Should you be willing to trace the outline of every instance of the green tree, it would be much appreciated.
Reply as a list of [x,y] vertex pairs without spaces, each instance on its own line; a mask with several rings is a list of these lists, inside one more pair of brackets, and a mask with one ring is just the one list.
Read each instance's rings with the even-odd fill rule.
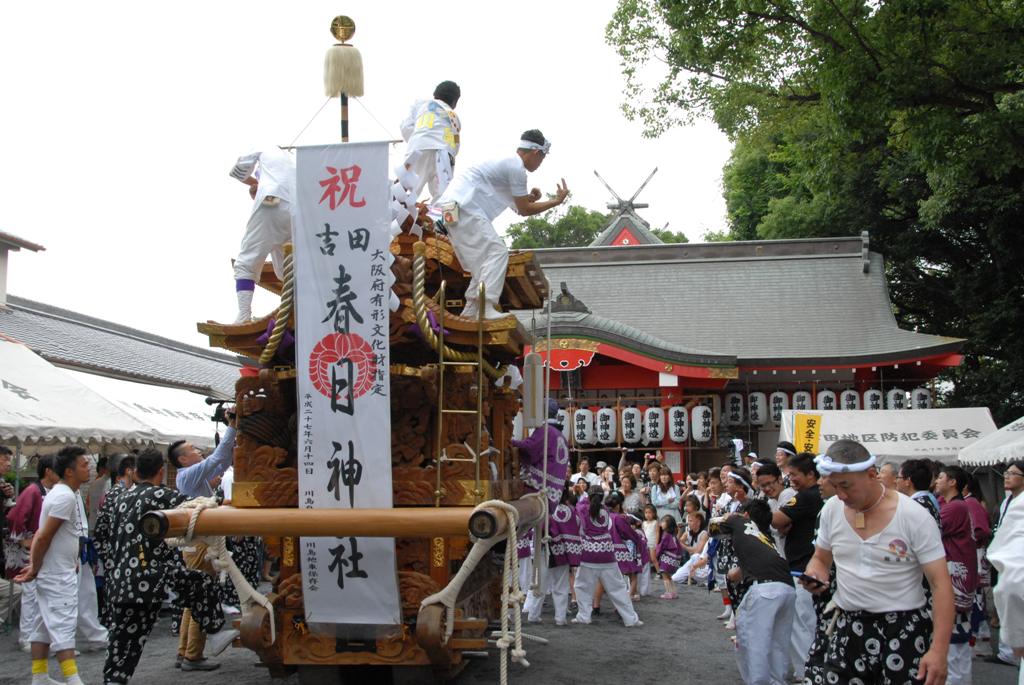
[[660,239],[663,243],[689,243],[688,239],[684,233],[680,232],[671,231],[666,228],[661,229],[651,229],[651,232]]
[[556,208],[511,225],[507,231],[512,249],[531,249],[555,247],[576,247],[588,245],[607,225],[608,216],[600,212],[588,210],[578,205],[571,205],[562,213]]
[[[873,248],[884,254],[895,314],[904,328],[966,338],[964,364],[947,374],[955,387],[945,400],[952,405],[988,405],[1000,423],[1024,415],[1024,339],[1014,334],[1024,323],[1024,283],[1018,274],[1024,258],[1024,67],[1024,4],[1006,1],[915,0],[881,3],[869,0],[621,0],[606,35],[620,52],[628,97],[627,114],[641,119],[649,136],[696,116],[710,116],[734,142],[732,157],[722,173],[731,239],[855,235],[870,230]],[[652,88],[644,86],[654,66],[667,65],[660,82]]]

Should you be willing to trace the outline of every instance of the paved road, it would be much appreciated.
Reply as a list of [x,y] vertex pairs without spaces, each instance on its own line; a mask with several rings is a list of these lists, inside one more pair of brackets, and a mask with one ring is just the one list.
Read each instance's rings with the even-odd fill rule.
[[[551,640],[547,645],[527,643],[529,669],[512,664],[509,682],[524,685],[597,685],[607,683],[619,685],[639,685],[652,682],[709,683],[728,685],[740,684],[728,633],[714,617],[722,610],[718,596],[694,587],[683,587],[678,601],[665,601],[645,597],[636,607],[646,626],[625,629],[614,615],[596,618],[593,625],[556,627],[547,613],[543,624],[528,626],[528,631]],[[248,685],[297,685],[298,677],[273,682],[248,650],[231,649],[220,658],[222,669],[209,673],[184,673],[172,667],[178,639],[170,635],[170,621],[165,616],[155,629],[134,682],[144,685],[221,685],[241,683]],[[29,682],[30,664],[28,655],[17,650],[16,634],[0,635],[0,685],[24,685]],[[1010,685],[1016,682],[1016,673],[1012,668],[975,661],[973,685]],[[498,683],[498,661],[496,656],[470,664],[458,683]],[[78,661],[86,685],[101,685],[103,653],[86,653]],[[59,678],[59,670],[54,663],[50,674]],[[374,678],[360,678],[359,683],[374,683]]]

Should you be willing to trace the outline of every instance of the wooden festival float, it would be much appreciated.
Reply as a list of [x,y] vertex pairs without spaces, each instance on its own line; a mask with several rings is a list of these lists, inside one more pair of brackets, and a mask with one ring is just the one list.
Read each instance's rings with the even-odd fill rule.
[[[418,219],[423,237],[411,234],[412,217],[391,243],[393,290],[402,305],[390,314],[390,390],[393,509],[299,509],[296,366],[280,342],[293,327],[294,278],[290,251],[283,283],[266,264],[259,284],[282,297],[280,307],[270,316],[245,324],[200,323],[198,328],[214,345],[259,361],[235,384],[238,428],[234,452],[234,481],[231,505],[205,509],[195,519],[195,535],[262,535],[269,555],[280,558],[280,572],[264,605],[246,608],[239,624],[241,645],[254,651],[273,676],[284,676],[298,669],[301,682],[338,682],[339,674],[367,667],[420,667],[423,676],[445,679],[459,674],[469,656],[480,656],[488,647],[488,626],[501,619],[502,559],[500,551],[487,552],[468,574],[457,575],[472,547],[470,533],[480,541],[504,539],[508,518],[502,510],[475,507],[486,500],[504,500],[517,508],[521,532],[540,521],[543,509],[539,497],[523,495],[517,456],[509,443],[521,398],[521,390],[494,383],[532,340],[523,325],[512,314],[496,320],[469,320],[458,317],[469,278],[449,243],[422,214]],[[395,537],[402,624],[375,640],[343,640],[306,626],[299,536]],[[511,253],[501,300],[504,311],[540,308],[548,295],[547,281],[530,252]],[[145,522],[148,534],[178,536],[186,532],[191,511],[154,512]],[[424,599],[455,586],[454,612],[439,603],[420,606]]]

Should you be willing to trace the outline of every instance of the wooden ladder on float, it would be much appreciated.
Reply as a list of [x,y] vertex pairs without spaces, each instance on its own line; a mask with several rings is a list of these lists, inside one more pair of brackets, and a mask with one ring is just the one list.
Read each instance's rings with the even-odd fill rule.
[[[476,360],[454,361],[445,358],[444,323],[446,308],[446,282],[442,281],[437,295],[438,309],[438,383],[436,457],[436,485],[434,493],[435,506],[439,507],[443,498],[442,481],[442,471],[444,463],[471,462],[475,464],[475,482],[473,494],[475,504],[482,502],[484,494],[481,485],[481,454],[483,450],[483,392],[485,388],[483,326],[486,320],[485,315],[486,300],[484,283],[479,283],[477,331]],[[463,409],[445,408],[445,398],[444,383],[446,367],[474,367],[477,375],[475,409]],[[475,449],[466,445],[473,458],[456,458],[448,457],[445,451],[444,438],[444,418],[448,415],[472,415],[474,419]]]

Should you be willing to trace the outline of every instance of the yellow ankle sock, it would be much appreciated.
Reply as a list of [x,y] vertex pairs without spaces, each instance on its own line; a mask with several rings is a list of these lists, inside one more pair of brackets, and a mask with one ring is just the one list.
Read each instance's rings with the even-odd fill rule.
[[45,674],[48,672],[47,663],[47,659],[32,659],[32,675],[41,674]]
[[78,673],[76,662],[74,658],[70,658],[60,663],[61,671],[65,678],[69,678]]

